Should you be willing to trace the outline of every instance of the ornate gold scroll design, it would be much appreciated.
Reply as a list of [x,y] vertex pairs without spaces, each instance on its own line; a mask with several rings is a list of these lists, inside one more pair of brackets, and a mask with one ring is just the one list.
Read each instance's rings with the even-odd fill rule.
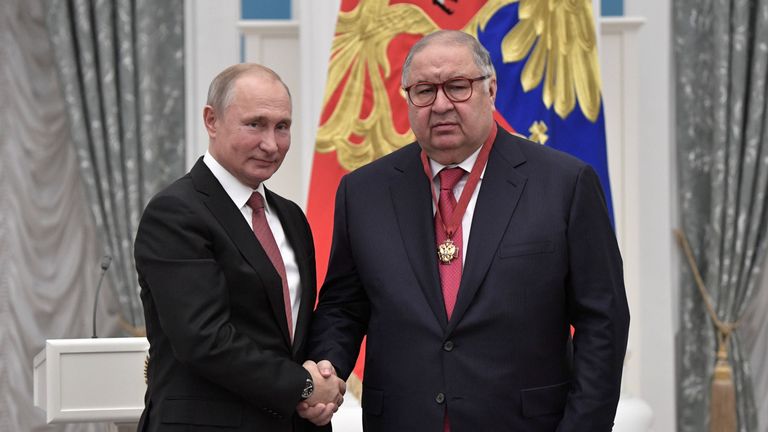
[[[353,170],[401,147],[414,139],[411,131],[401,134],[395,130],[391,108],[384,80],[390,77],[391,69],[387,54],[388,45],[395,36],[401,33],[427,34],[437,29],[436,24],[418,7],[408,4],[397,4],[389,6],[387,0],[362,0],[352,11],[340,13],[336,28],[336,35],[333,41],[331,59],[323,104],[324,108],[335,92],[341,87],[341,93],[337,104],[328,118],[320,127],[317,135],[316,148],[318,152],[336,151],[339,163],[345,170]],[[367,79],[372,95],[372,107],[366,118],[360,118]],[[358,144],[349,141],[352,134],[363,140]]]
[[520,61],[530,54],[521,74],[521,84],[526,92],[538,87],[544,79],[543,102],[548,109],[554,104],[555,111],[563,120],[572,112],[577,102],[586,118],[593,122],[597,120],[601,104],[601,85],[597,52],[595,28],[591,0],[490,0],[477,14],[465,31],[476,36],[477,29],[483,30],[491,17],[499,8],[511,3],[519,1],[519,21],[506,35],[502,41],[501,51],[504,63]]

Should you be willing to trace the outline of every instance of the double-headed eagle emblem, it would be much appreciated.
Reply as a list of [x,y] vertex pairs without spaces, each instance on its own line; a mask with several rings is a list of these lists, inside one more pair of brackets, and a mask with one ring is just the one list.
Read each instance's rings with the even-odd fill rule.
[[[393,151],[413,140],[412,132],[398,133],[395,128],[385,79],[390,79],[391,67],[387,54],[389,43],[399,34],[428,34],[439,28],[419,6],[405,3],[389,4],[388,0],[362,0],[353,10],[340,13],[332,48],[331,61],[323,104],[329,114],[317,133],[317,152],[336,151],[339,163],[345,170],[352,170]],[[521,61],[527,57],[520,79],[523,90],[529,91],[543,84],[542,99],[547,108],[553,107],[558,116],[565,119],[578,104],[585,117],[593,122],[597,120],[601,106],[600,81],[594,21],[591,0],[489,0],[469,21],[463,31],[476,36],[499,9],[515,2],[519,3],[519,21],[502,39],[501,50],[504,63]],[[364,94],[370,92],[371,104],[364,107]],[[331,99],[337,101],[333,107],[326,106]],[[457,0],[452,7],[454,11],[461,6]]]

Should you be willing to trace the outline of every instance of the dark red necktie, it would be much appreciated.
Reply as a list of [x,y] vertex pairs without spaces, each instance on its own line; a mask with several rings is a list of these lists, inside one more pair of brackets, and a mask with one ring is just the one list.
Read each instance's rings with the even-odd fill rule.
[[[461,221],[451,239],[459,251],[458,256],[448,263],[438,263],[442,289],[447,316],[450,320],[456,301],[461,280],[462,270],[463,243]],[[443,223],[436,219],[435,224],[437,245],[443,243],[447,238],[444,225],[450,221],[457,203],[453,190],[465,173],[464,169],[457,168],[445,168],[438,173],[440,180],[440,193],[438,205]],[[450,425],[446,406],[444,419],[443,432],[450,432]]]
[[265,252],[281,278],[285,312],[290,337],[293,341],[292,308],[285,267],[281,254],[272,232],[267,222],[264,206],[264,200],[260,193],[254,191],[246,204],[253,209],[252,224],[254,233]]
[[[441,283],[445,306],[448,318],[450,320],[456,301],[462,274],[463,243],[461,225],[460,221],[452,239],[459,252],[458,256],[448,263],[439,263],[439,268]],[[438,204],[443,224],[436,220],[436,237],[438,246],[448,238],[444,225],[450,221],[457,203],[453,190],[456,185],[466,172],[462,168],[445,168],[439,172],[440,184],[440,194]]]

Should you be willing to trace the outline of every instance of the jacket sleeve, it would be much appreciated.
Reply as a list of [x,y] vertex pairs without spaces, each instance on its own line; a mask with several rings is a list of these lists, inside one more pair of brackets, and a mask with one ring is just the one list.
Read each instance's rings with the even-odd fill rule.
[[568,398],[564,417],[558,428],[559,432],[588,430],[609,432],[612,428],[620,391],[623,362],[627,343],[629,323],[629,312],[623,280],[622,261],[599,181],[591,167],[585,165],[576,179],[568,223],[567,234],[569,261],[569,276],[567,280],[567,311],[574,330],[573,344],[574,348],[572,385]]
[[360,349],[370,315],[370,307],[369,300],[359,277],[354,257],[352,253],[348,235],[347,204],[346,199],[347,177],[343,177],[337,191],[334,218],[333,236],[327,274],[319,296],[319,302],[313,318],[309,344],[310,358],[317,361],[325,359],[330,360],[340,376],[346,379],[352,371]]

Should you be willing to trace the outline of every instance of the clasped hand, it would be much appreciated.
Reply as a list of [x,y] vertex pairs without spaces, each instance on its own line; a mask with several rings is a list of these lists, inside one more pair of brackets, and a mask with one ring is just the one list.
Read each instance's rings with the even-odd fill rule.
[[336,376],[335,369],[329,361],[325,360],[316,363],[309,360],[303,363],[303,367],[311,374],[314,386],[313,394],[306,400],[299,403],[297,407],[297,413],[304,418],[319,426],[325,425],[329,423],[333,415],[343,403],[343,396],[346,390],[346,383]]

